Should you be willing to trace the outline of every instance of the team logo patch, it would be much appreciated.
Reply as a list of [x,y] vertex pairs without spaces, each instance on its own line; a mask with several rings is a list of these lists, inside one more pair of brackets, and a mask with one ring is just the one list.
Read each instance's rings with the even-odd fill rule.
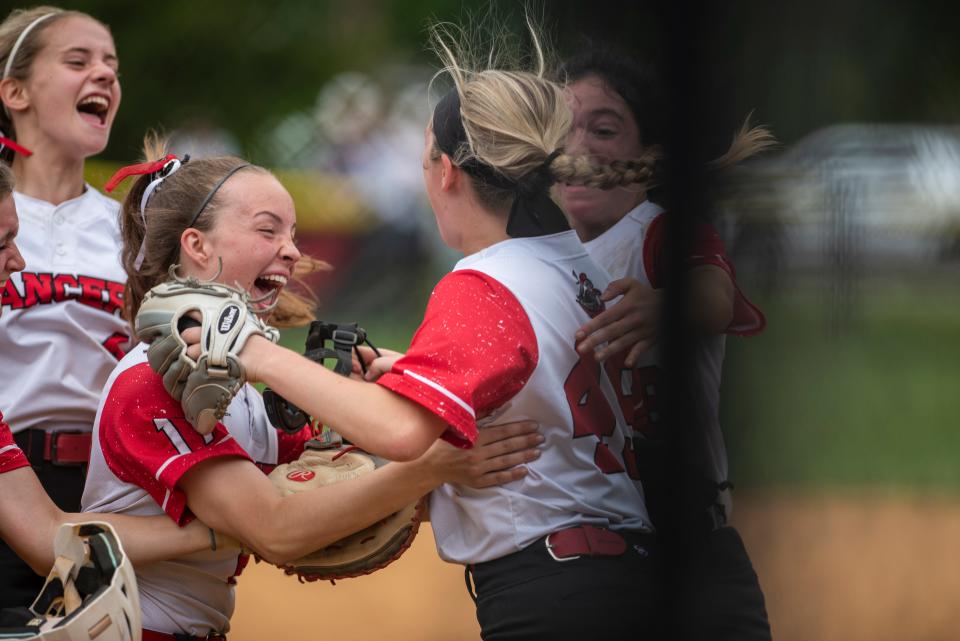
[[235,325],[240,315],[240,308],[234,305],[228,305],[221,314],[218,321],[218,329],[219,333],[224,334],[228,333]]
[[591,318],[596,316],[605,310],[605,303],[600,299],[601,291],[595,287],[586,274],[582,272],[578,274],[574,271],[573,274],[578,284],[577,302],[588,314]]
[[316,476],[314,471],[308,470],[297,470],[287,474],[286,478],[292,481],[299,482],[306,482],[312,480]]

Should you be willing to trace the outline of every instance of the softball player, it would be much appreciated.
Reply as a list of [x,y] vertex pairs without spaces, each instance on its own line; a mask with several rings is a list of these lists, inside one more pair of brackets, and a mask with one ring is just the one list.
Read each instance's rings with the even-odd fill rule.
[[[84,159],[104,150],[121,98],[114,41],[107,27],[86,14],[49,7],[12,11],[0,26],[0,100],[0,130],[16,143],[5,145],[1,155],[12,167],[17,187],[14,198],[20,218],[19,246],[29,267],[5,281],[0,302],[5,312],[0,320],[0,370],[5,372],[0,401],[20,446],[49,495],[61,509],[78,512],[93,419],[102,386],[128,341],[128,330],[119,313],[125,275],[118,259],[117,204],[83,182]],[[43,582],[7,547],[0,544],[0,606],[21,605],[36,594]]]
[[[147,563],[206,549],[211,545],[210,531],[198,520],[186,528],[177,528],[169,519],[161,518],[144,519],[94,515],[66,514],[56,507],[42,488],[23,453],[14,441],[9,427],[0,411],[0,540],[5,541],[40,575],[45,575],[54,561],[53,537],[62,522],[87,522],[92,519],[110,521],[121,534],[134,563]],[[13,177],[10,168],[0,162],[0,287],[4,286],[12,274],[21,271],[25,265],[16,241],[20,225],[13,197]],[[35,594],[15,605],[24,606],[32,601]]]
[[[553,181],[610,186],[635,182],[650,174],[647,162],[601,167],[561,151],[572,120],[560,86],[543,78],[542,57],[540,73],[465,69],[454,54],[456,43],[437,29],[435,43],[456,87],[439,102],[427,129],[422,163],[427,194],[444,242],[467,255],[436,287],[410,347],[378,381],[378,388],[343,379],[259,337],[251,338],[241,354],[247,373],[338,428],[348,439],[385,456],[414,456],[439,436],[466,447],[493,424],[523,418],[537,420],[546,439],[544,452],[523,479],[484,491],[446,484],[431,495],[431,518],[441,557],[465,565],[473,584],[483,639],[641,638],[656,629],[658,588],[656,540],[644,503],[622,405],[629,402],[611,382],[604,367],[573,350],[573,332],[604,307],[598,296],[611,280],[605,270],[589,257],[547,192]],[[195,342],[199,332],[189,329],[184,336]]]
[[[726,334],[753,335],[763,330],[765,318],[740,291],[722,242],[714,229],[704,222],[697,229],[684,262],[689,276],[690,309],[697,315],[690,320],[698,335],[694,350],[691,398],[698,450],[694,453],[706,494],[686,525],[694,543],[683,551],[679,598],[675,606],[683,639],[770,639],[770,631],[760,585],[737,531],[727,523],[731,509],[727,457],[719,421],[720,381]],[[565,185],[559,190],[563,204],[590,255],[607,268],[614,278],[634,278],[617,282],[603,297],[607,300],[625,292],[627,299],[586,324],[577,335],[580,353],[590,354],[615,332],[623,337],[597,351],[596,357],[618,365],[642,397],[632,418],[638,453],[664,440],[669,426],[656,402],[662,395],[662,354],[655,338],[660,318],[660,295],[670,276],[664,259],[665,211],[648,200],[645,189],[603,191]],[[611,159],[638,157],[661,142],[663,109],[653,79],[625,57],[603,50],[584,53],[566,63],[568,89],[574,114],[574,129],[567,147]],[[675,471],[656,471],[656,455],[642,458],[640,468],[652,514],[669,509],[662,504],[671,484],[679,481]],[[633,333],[624,330],[628,320],[636,328]],[[638,343],[638,347],[625,351],[627,343]]]
[[[83,500],[84,510],[135,515],[161,515],[177,525],[189,522],[195,516],[275,562],[289,561],[363,528],[418,499],[444,480],[471,474],[449,464],[441,443],[429,455],[409,464],[388,465],[362,478],[291,496],[281,496],[264,474],[280,463],[297,459],[312,431],[306,427],[294,435],[282,433],[270,425],[261,396],[250,384],[242,388],[230,405],[225,419],[209,435],[201,435],[187,422],[179,402],[173,399],[147,363],[145,344],[139,344],[122,359],[108,379],[95,421],[93,450]],[[219,274],[220,282],[240,284],[266,307],[278,298],[301,256],[294,243],[295,219],[292,197],[268,171],[232,157],[187,160],[148,150],[147,156],[164,159],[121,171],[141,173],[122,207],[123,261],[129,275],[125,301],[135,318],[145,291],[166,279],[172,260],[178,260],[180,275],[204,279]],[[145,639],[218,638],[227,632],[234,601],[234,582],[248,559],[237,546],[219,548],[137,569]]]

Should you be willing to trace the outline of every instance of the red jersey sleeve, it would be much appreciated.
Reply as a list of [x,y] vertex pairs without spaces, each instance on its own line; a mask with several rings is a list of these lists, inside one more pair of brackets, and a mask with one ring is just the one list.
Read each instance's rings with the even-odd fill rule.
[[[734,267],[726,253],[725,244],[717,231],[711,224],[704,222],[696,226],[684,260],[685,267],[689,269],[699,266],[710,265],[720,268],[728,274],[734,286],[735,293],[733,318],[727,328],[727,333],[739,335],[754,335],[763,330],[766,325],[765,316],[742,292],[737,282]],[[644,267],[651,285],[655,288],[662,288],[668,279],[668,263],[665,248],[665,214],[662,213],[652,220],[644,239],[643,256]]]
[[15,443],[9,426],[4,422],[2,413],[0,413],[0,474],[12,471],[29,465],[29,463],[21,450]]
[[250,459],[246,452],[233,438],[221,423],[209,434],[203,437],[187,421],[179,404],[166,392],[160,376],[154,373],[145,362],[129,368],[116,378],[108,393],[99,421],[99,443],[108,467],[120,480],[143,488],[176,523],[185,525],[192,517],[186,505],[186,494],[176,485],[185,472],[202,461],[221,456],[235,456]]
[[379,384],[421,405],[446,421],[449,428],[442,437],[459,447],[470,447],[477,438],[476,421],[507,402],[522,389],[532,374],[538,361],[538,348],[535,334],[526,313],[514,295],[500,283],[488,275],[472,270],[460,270],[448,275],[438,283],[429,301],[423,322],[416,332],[405,356],[396,362],[392,370],[378,379]]

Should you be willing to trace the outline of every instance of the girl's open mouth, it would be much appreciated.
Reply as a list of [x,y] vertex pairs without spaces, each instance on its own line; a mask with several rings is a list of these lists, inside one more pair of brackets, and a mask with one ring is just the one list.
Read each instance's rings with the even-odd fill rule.
[[77,110],[83,119],[91,124],[103,127],[106,123],[106,119],[110,105],[109,99],[99,95],[91,95],[82,99],[77,106]]

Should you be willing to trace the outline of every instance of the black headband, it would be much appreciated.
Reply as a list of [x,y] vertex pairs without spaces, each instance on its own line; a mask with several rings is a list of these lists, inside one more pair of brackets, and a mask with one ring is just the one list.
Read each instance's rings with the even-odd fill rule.
[[[548,156],[544,163],[518,180],[511,179],[474,156],[459,164],[460,168],[472,177],[500,189],[514,191],[514,198],[506,228],[507,234],[512,237],[534,237],[568,231],[570,227],[563,213],[549,196],[549,188],[555,181],[549,169],[551,162],[563,152],[558,148]],[[453,159],[457,157],[457,152],[469,146],[460,111],[460,98],[457,89],[452,89],[437,104],[433,117],[433,132],[439,149]]]
[[251,166],[249,163],[242,163],[229,171],[215,184],[194,213],[187,227],[193,227],[196,221],[224,183],[234,174],[241,169]]

